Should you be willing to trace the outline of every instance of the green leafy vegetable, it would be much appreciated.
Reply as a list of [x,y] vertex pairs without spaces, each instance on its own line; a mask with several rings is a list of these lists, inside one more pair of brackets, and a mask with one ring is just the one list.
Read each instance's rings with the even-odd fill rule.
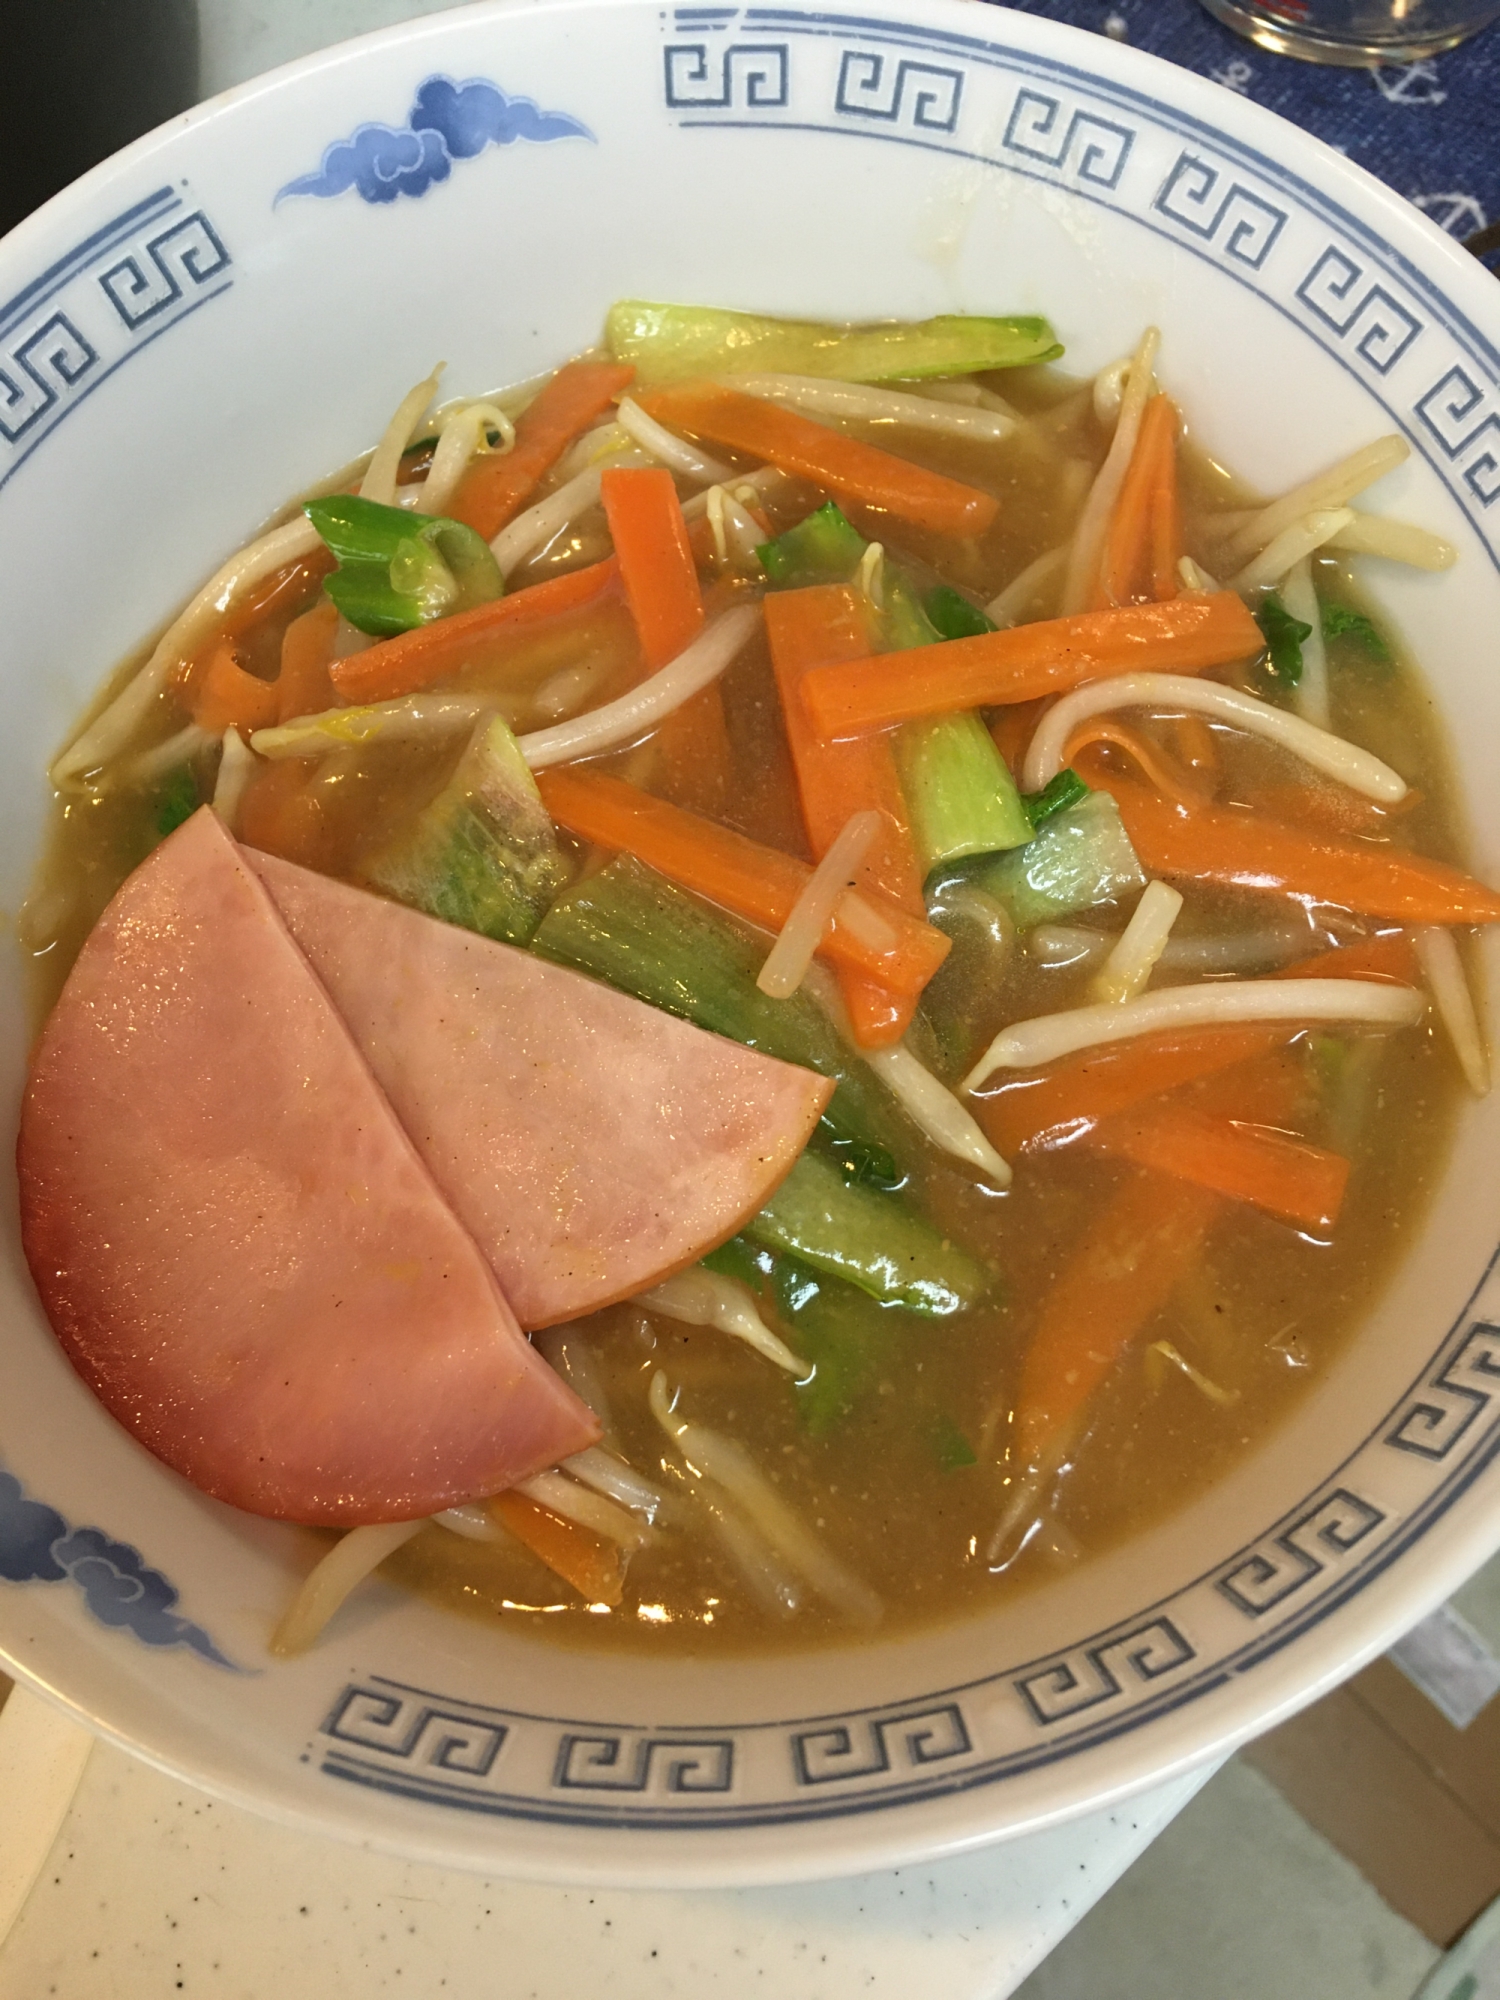
[[325,591],[351,624],[375,637],[389,636],[502,596],[505,584],[488,544],[467,525],[441,517],[427,517],[352,495],[336,495],[306,504],[306,514],[339,563],[336,572],[325,580]]
[[746,1284],[754,1291],[773,1278],[776,1268],[776,1260],[769,1251],[751,1243],[744,1236],[736,1235],[703,1256],[700,1261],[707,1268]]
[[929,1317],[945,1317],[973,1307],[992,1287],[992,1275],[975,1258],[940,1234],[897,1197],[848,1184],[831,1161],[808,1150],[759,1213],[745,1225],[744,1234],[768,1248],[791,1255],[828,1276],[840,1278],[877,1299]]
[[854,577],[867,546],[864,539],[832,500],[819,507],[781,535],[760,546],[757,552],[773,588],[799,588],[817,584],[846,583]]
[[849,1415],[861,1396],[868,1391],[878,1364],[886,1364],[899,1317],[844,1281],[817,1271],[789,1256],[773,1259],[775,1303],[798,1352],[813,1365],[812,1379],[795,1387],[797,1410],[806,1430],[815,1437],[825,1435]]
[[1362,647],[1371,658],[1383,664],[1390,662],[1392,656],[1389,644],[1379,629],[1366,614],[1335,602],[1324,602],[1321,606],[1321,621],[1324,638],[1329,641],[1347,637]]
[[945,1413],[938,1418],[934,1443],[938,1464],[944,1472],[950,1473],[971,1467],[978,1463],[977,1455],[953,1419]]
[[1053,816],[1073,806],[1089,795],[1090,788],[1070,766],[1058,772],[1042,791],[1023,796],[1021,801],[1033,832],[1037,831]]
[[517,946],[528,942],[551,902],[567,882],[569,871],[558,844],[555,829],[512,732],[500,717],[480,724],[451,780],[398,841],[381,852],[368,870],[371,880],[394,897],[443,920]]
[[889,322],[858,326],[784,320],[710,308],[629,300],[615,303],[606,318],[606,339],[615,359],[633,363],[643,388],[695,376],[755,372],[785,372],[863,382],[958,375],[1054,360],[1064,352],[1047,320],[1037,317],[987,317],[948,315],[916,323]]
[[1276,591],[1267,592],[1254,615],[1268,646],[1270,668],[1275,677],[1292,687],[1300,681],[1303,669],[1302,644],[1313,632],[1312,626],[1294,617],[1288,610]]
[[970,879],[1005,905],[1019,928],[1026,929],[1114,899],[1129,890],[1144,888],[1146,879],[1113,799],[1106,792],[1091,792],[1084,799],[1051,815],[1028,844],[978,868]]
[[951,585],[939,584],[927,593],[924,603],[926,615],[942,640],[979,636],[997,629],[988,614]]
[[158,796],[154,816],[156,832],[163,840],[193,815],[201,802],[196,778],[190,767],[183,766],[169,774]]

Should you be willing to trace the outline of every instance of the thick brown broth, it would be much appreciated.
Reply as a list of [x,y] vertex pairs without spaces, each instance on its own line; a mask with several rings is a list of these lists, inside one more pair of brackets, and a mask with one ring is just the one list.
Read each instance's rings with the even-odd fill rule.
[[[886,1311],[846,1385],[845,1411],[822,1430],[810,1426],[808,1394],[733,1340],[621,1305],[568,1330],[588,1344],[608,1399],[614,1440],[627,1459],[671,1491],[688,1483],[645,1404],[651,1374],[664,1369],[693,1419],[739,1439],[826,1546],[882,1595],[885,1632],[965,1615],[1140,1531],[1204,1489],[1281,1420],[1357,1329],[1416,1228],[1441,1161],[1458,1085],[1452,1058],[1427,1027],[1390,1036],[1300,1036],[1294,1046],[1308,1078],[1336,1076],[1298,1131],[1355,1159],[1347,1206],[1329,1242],[1232,1203],[1198,1263],[1094,1399],[1042,1532],[1000,1572],[985,1557],[1014,1472],[1008,1420],[1020,1359],[1040,1302],[1100,1202],[1132,1170],[1072,1146],[1022,1159],[1010,1193],[996,1196],[911,1133],[912,1197],[944,1231],[1005,1272],[1005,1298],[946,1322]],[[480,1616],[525,1620],[572,1644],[686,1652],[772,1648],[837,1639],[849,1628],[813,1596],[793,1620],[766,1611],[711,1537],[669,1526],[632,1561],[621,1606],[587,1605],[519,1544],[479,1544],[430,1528],[389,1561],[389,1571],[432,1597]],[[1086,389],[1044,368],[993,381],[1031,420],[1005,445],[933,440],[871,424],[870,439],[995,492],[1003,504],[993,529],[961,547],[847,510],[920,578],[938,575],[985,599],[1067,536],[1106,443]],[[756,642],[728,670],[721,687],[733,779],[710,808],[653,737],[607,760],[607,767],[780,849],[807,854],[769,656]],[[104,902],[155,841],[152,798],[107,792],[61,803],[25,925],[44,1011]],[[1456,858],[1460,844],[1442,743],[1427,693],[1410,665],[1374,667],[1347,641],[1329,647],[1335,728],[1392,760],[1423,796],[1389,836],[1430,854]],[[415,760],[383,748],[350,753],[324,767],[321,866],[357,881],[363,860],[446,780],[457,746]],[[641,671],[629,622],[616,607],[579,626],[543,630],[524,654],[476,664],[462,684],[494,693],[518,728],[536,725],[537,694],[582,658],[591,664],[584,707],[612,698]],[[1048,965],[1017,949],[996,981],[962,999],[960,1032],[971,1051],[1007,1022],[1081,1002],[1089,974],[1082,965]],[[1180,935],[1250,931],[1284,914],[1275,898],[1190,889]],[[1216,728],[1226,799],[1258,797],[1296,775],[1278,752]],[[1204,513],[1238,500],[1219,468],[1189,452],[1185,466],[1186,547],[1208,563]],[[596,515],[512,579],[515,587],[600,556],[608,546]],[[822,497],[786,483],[769,502],[773,530],[791,525]],[[951,1081],[964,1062],[928,1025],[923,1050]],[[1318,583],[1325,595],[1352,601],[1350,580],[1325,561]],[[1128,911],[1090,910],[1085,924],[1118,931]],[[142,732],[144,745],[180,724],[166,711]],[[280,625],[259,642],[273,658]],[[1171,725],[1142,725],[1167,743]]]

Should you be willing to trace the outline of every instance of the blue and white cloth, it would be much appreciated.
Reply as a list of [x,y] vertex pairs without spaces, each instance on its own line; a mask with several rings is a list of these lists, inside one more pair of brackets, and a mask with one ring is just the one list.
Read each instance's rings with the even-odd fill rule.
[[1279,113],[1330,144],[1407,196],[1443,228],[1464,239],[1500,217],[1500,22],[1435,60],[1367,71],[1320,66],[1261,50],[1220,24],[1194,0],[1008,0],[1019,10],[1089,29],[1165,57]]

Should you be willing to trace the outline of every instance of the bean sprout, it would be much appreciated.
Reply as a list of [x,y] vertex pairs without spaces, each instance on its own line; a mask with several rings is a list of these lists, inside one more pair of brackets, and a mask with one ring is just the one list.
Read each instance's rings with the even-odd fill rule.
[[1331,719],[1326,648],[1321,625],[1321,606],[1312,580],[1310,560],[1305,556],[1288,572],[1283,589],[1283,600],[1289,615],[1311,628],[1301,642],[1302,672],[1292,694],[1293,703],[1299,715],[1313,726],[1326,730],[1330,728]]
[[1379,759],[1345,740],[1238,690],[1184,676],[1145,673],[1125,675],[1086,685],[1059,699],[1044,717],[1032,739],[1023,765],[1023,789],[1040,792],[1062,767],[1064,747],[1073,731],[1086,718],[1126,707],[1141,706],[1207,714],[1273,741],[1312,767],[1372,799],[1388,804],[1401,800],[1409,790],[1404,780]]
[[500,445],[489,449],[494,456],[508,453],[515,447],[516,433],[512,421],[495,403],[480,401],[463,406],[444,419],[427,478],[416,490],[413,504],[417,512],[429,515],[444,514],[472,457],[486,443],[489,431],[499,432]]
[[236,830],[240,806],[258,760],[235,727],[230,727],[223,733],[221,758],[212,800],[212,808],[228,831],[233,834]]
[[1173,925],[1183,906],[1183,895],[1162,881],[1149,881],[1125,929],[1114,944],[1091,989],[1094,1000],[1107,1005],[1124,1004],[1143,992],[1166,946]]
[[408,392],[398,407],[369,462],[359,488],[360,497],[387,505],[394,504],[401,459],[412,438],[415,427],[427,410],[435,394],[443,364],[439,364],[430,375]]
[[374,742],[418,742],[470,729],[481,714],[497,706],[492,696],[441,693],[413,695],[382,703],[326,711],[252,733],[250,748],[259,756],[275,760],[316,755],[331,749],[361,747]]
[[1356,518],[1349,509],[1311,512],[1283,530],[1228,581],[1228,589],[1244,592],[1278,584],[1290,569],[1307,558],[1318,548],[1329,542]]
[[1036,1067],[1081,1049],[1149,1033],[1248,1021],[1331,1020],[1394,1027],[1413,1025],[1426,1009],[1425,997],[1413,988],[1352,978],[1230,981],[1163,988],[1120,1004],[1091,1005],[1015,1023],[999,1033],[960,1087],[972,1092],[997,1069]]
[[998,629],[1006,629],[1021,621],[1021,615],[1038,595],[1061,576],[1067,563],[1068,549],[1063,546],[1044,553],[1032,561],[985,606],[986,614]]
[[721,674],[749,640],[761,617],[758,605],[732,607],[695,639],[678,657],[626,695],[574,719],[521,737],[520,747],[530,768],[537,770],[631,742],[653,728]]
[[366,1525],[349,1530],[309,1573],[275,1630],[268,1649],[276,1656],[287,1657],[305,1652],[357,1586],[391,1554],[427,1525],[423,1519],[395,1523]]
[[894,422],[939,433],[1001,441],[1012,435],[1016,428],[1014,419],[992,410],[939,401],[923,396],[839,380],[791,375],[769,374],[732,377],[733,388],[760,399],[789,404],[823,415],[856,420]]
[[891,1048],[863,1051],[865,1059],[933,1145],[983,1172],[997,1187],[1004,1188],[1011,1184],[1012,1170],[958,1099],[903,1044]]
[[761,992],[773,998],[786,998],[798,990],[830,923],[868,851],[881,832],[884,820],[878,811],[871,809],[852,813],[799,894],[757,976],[756,985]]
[[1402,437],[1391,435],[1366,446],[1246,517],[1238,517],[1220,560],[1226,568],[1235,568],[1266,547],[1280,532],[1310,512],[1345,508],[1350,500],[1406,460],[1411,448]]
[[1412,940],[1435,1007],[1471,1090],[1480,1097],[1488,1094],[1491,1084],[1490,1062],[1462,961],[1451,931],[1441,926],[1420,926],[1411,931]]
[[669,1277],[637,1297],[635,1302],[647,1311],[660,1314],[684,1324],[716,1328],[739,1339],[794,1377],[807,1377],[810,1366],[790,1350],[764,1322],[747,1287],[726,1276],[699,1265]]
[[675,1400],[660,1369],[653,1376],[648,1396],[652,1413],[698,1475],[724,1488],[783,1558],[825,1598],[861,1624],[874,1625],[883,1613],[877,1594],[843,1567],[806,1527],[737,1442],[675,1413]]
[[1071,541],[1061,603],[1063,614],[1085,609],[1096,578],[1105,533],[1133,454],[1145,406],[1153,388],[1152,371],[1160,340],[1159,329],[1148,327],[1128,365],[1128,375],[1111,446],[1087,496]]
[[1451,568],[1457,559],[1457,550],[1452,544],[1421,527],[1364,513],[1352,512],[1346,524],[1328,539],[1326,546],[1341,552],[1372,554],[1429,572],[1438,572]]
[[736,478],[731,468],[677,436],[651,417],[631,397],[621,398],[618,408],[618,425],[643,449],[668,468],[705,485],[722,485]]
[[[541,551],[574,520],[599,503],[604,463],[594,463],[515,518],[494,537],[490,546],[503,576],[507,578],[526,560]],[[617,465],[640,465],[646,462],[642,454],[632,449],[611,454],[608,462]]]

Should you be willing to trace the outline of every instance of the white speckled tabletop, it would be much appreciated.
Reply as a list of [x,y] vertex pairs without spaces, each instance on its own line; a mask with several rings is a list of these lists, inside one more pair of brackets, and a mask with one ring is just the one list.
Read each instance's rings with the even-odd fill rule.
[[569,2000],[592,1988],[618,2000],[668,2000],[671,1995],[808,2000],[940,1994],[947,2000],[996,2000],[1014,1988],[1212,1774],[1210,1768],[1071,1826],[944,1864],[800,1888],[679,1894],[551,1889],[414,1865],[282,1828],[185,1787],[84,1733],[19,1688],[0,1712],[0,2000],[173,2000],[177,1993],[221,2000],[326,2000],[337,1994],[465,1995],[503,1991],[507,2000]]

